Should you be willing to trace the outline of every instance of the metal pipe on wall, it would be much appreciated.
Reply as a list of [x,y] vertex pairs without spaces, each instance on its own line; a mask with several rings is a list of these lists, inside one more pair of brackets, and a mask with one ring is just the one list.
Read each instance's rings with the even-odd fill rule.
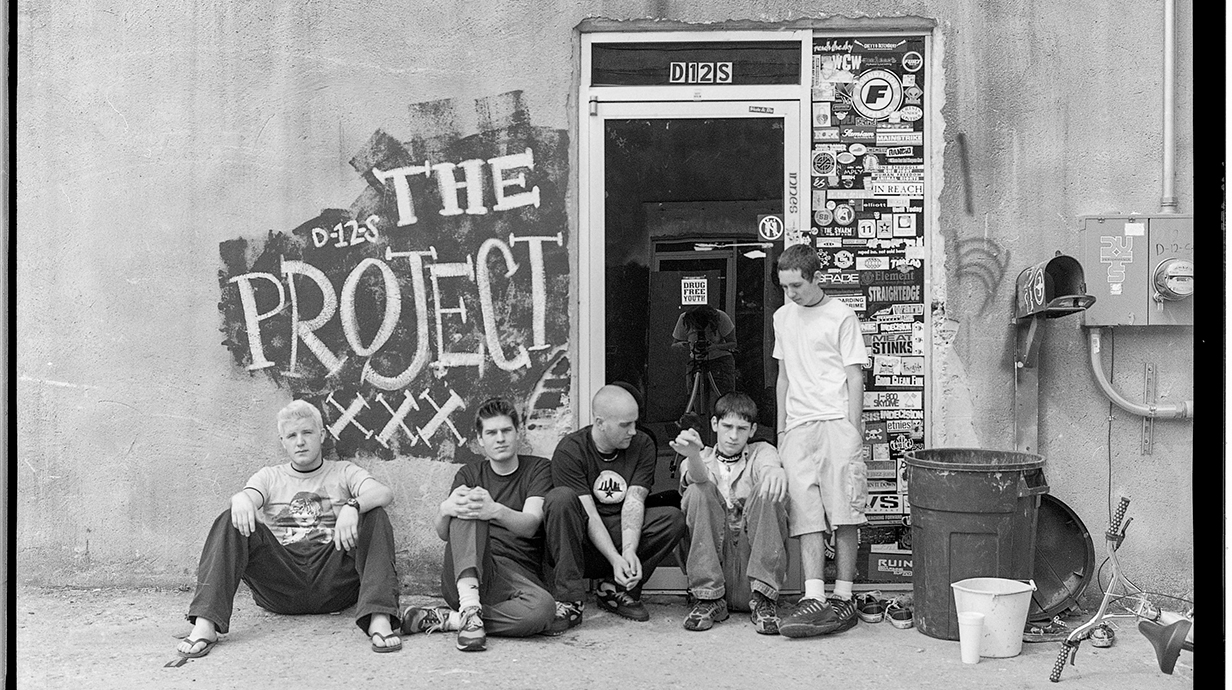
[[1174,160],[1175,144],[1174,128],[1175,74],[1175,0],[1165,0],[1164,19],[1163,90],[1163,147],[1162,180],[1163,189],[1160,204],[1160,213],[1177,213],[1177,204],[1174,188],[1175,182]]
[[1088,329],[1089,348],[1091,369],[1098,384],[1105,395],[1117,406],[1134,415],[1155,419],[1160,418],[1186,419],[1193,417],[1193,400],[1173,404],[1145,405],[1131,402],[1121,395],[1107,378],[1103,370],[1100,358],[1101,338],[1101,328],[1095,327]]

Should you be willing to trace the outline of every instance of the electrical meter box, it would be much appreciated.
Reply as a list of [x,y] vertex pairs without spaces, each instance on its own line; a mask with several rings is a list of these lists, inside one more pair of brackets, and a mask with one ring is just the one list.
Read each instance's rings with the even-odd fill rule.
[[1087,291],[1096,301],[1082,314],[1086,326],[1193,326],[1193,281],[1194,237],[1192,216],[1168,215],[1081,216],[1079,220],[1083,235],[1083,262]]

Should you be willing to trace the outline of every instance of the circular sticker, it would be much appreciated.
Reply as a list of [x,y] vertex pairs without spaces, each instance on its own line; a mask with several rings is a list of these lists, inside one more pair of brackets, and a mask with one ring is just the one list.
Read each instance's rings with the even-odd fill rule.
[[824,176],[833,174],[835,170],[835,158],[833,153],[829,151],[817,151],[813,153],[812,164],[813,171],[815,175]]
[[899,112],[901,119],[908,122],[914,122],[921,119],[923,115],[922,109],[914,105],[906,105]]
[[847,165],[853,163],[856,157],[850,152],[845,151],[840,153],[836,156],[837,162],[841,164]]
[[841,269],[846,269],[851,267],[854,263],[854,255],[849,251],[843,250],[835,253],[835,265]]
[[834,200],[827,200],[825,208],[826,208],[832,211],[836,208],[837,204]]
[[917,72],[922,68],[923,62],[922,55],[916,51],[909,51],[902,56],[902,65],[905,70],[912,73]]
[[783,221],[777,216],[773,215],[766,215],[759,221],[759,236],[763,239],[772,241],[779,239],[782,235],[784,227]]
[[864,144],[856,142],[849,145],[848,149],[851,154],[855,156],[860,156],[865,155],[867,151],[867,147]]
[[820,226],[829,226],[833,220],[833,216],[832,212],[826,209],[822,209],[814,212],[814,221]]
[[898,109],[903,97],[903,89],[898,76],[888,70],[874,69],[863,72],[852,87],[852,104],[861,115],[872,120],[882,120]]
[[848,225],[854,220],[855,214],[851,206],[844,204],[836,207],[834,211],[834,219],[837,224],[845,226]]

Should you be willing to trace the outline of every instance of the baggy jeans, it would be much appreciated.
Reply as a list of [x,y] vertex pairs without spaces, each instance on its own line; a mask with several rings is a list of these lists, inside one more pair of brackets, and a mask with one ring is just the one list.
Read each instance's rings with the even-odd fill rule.
[[335,549],[333,544],[309,543],[281,544],[266,525],[258,522],[254,531],[246,538],[231,524],[231,510],[224,510],[214,522],[207,537],[198,567],[196,592],[186,617],[193,624],[199,615],[214,622],[218,633],[228,633],[235,593],[241,580],[249,586],[258,605],[272,612],[282,614],[308,614],[331,613],[356,605],[356,626],[367,634],[371,614],[388,614],[395,632],[400,626],[400,613],[398,607],[399,584],[394,565],[394,544],[391,524],[384,509],[377,507],[360,515],[358,536],[355,546],[349,551]]
[[700,599],[726,598],[729,610],[748,611],[752,591],[760,592],[771,600],[776,600],[787,574],[787,513],[786,500],[779,502],[764,498],[756,491],[746,502],[741,524],[729,525],[728,508],[716,484],[708,482],[689,485],[681,499],[689,530],[689,551],[685,570],[690,593]]

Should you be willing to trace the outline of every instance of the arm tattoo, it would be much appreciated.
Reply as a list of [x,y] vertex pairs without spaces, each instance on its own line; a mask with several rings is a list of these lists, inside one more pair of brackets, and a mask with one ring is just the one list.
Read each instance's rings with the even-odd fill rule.
[[638,486],[631,486],[627,491],[622,508],[621,519],[622,551],[630,546],[635,550],[639,543],[644,520],[645,502],[649,491],[646,487]]

